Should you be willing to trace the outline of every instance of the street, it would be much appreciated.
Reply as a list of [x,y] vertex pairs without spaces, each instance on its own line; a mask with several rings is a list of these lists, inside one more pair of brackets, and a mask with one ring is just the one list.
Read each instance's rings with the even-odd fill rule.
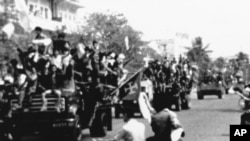
[[[238,101],[239,97],[235,95],[229,94],[224,97],[224,99],[220,99],[216,96],[205,96],[203,100],[197,100],[196,96],[192,94],[192,108],[189,110],[184,110],[177,113],[178,117],[180,120],[185,130],[186,134],[184,140],[187,141],[229,141],[229,130],[230,124],[240,124],[240,116],[243,112],[238,105]],[[108,133],[107,138],[114,136],[121,128],[122,124],[123,123],[121,119],[115,119],[113,123],[114,123],[114,130]],[[153,134],[149,126],[147,124],[146,135],[147,137]],[[144,123],[148,123],[144,120],[140,120]]]
[[[187,141],[229,141],[229,125],[234,124],[240,124],[240,116],[243,112],[238,105],[238,101],[239,97],[237,95],[229,94],[224,97],[224,99],[220,99],[216,96],[205,96],[203,100],[197,100],[196,96],[192,94],[192,108],[189,110],[183,110],[177,113],[178,117],[180,120],[185,130],[185,136],[184,140]],[[106,135],[105,139],[113,138],[112,137],[117,134],[122,127],[123,123],[123,119],[113,119],[113,130]],[[146,126],[146,136],[148,137],[153,135],[152,131],[150,127],[144,119],[142,119],[138,116],[139,121],[144,123]],[[41,139],[30,137],[26,137],[22,139],[25,141],[41,140]]]

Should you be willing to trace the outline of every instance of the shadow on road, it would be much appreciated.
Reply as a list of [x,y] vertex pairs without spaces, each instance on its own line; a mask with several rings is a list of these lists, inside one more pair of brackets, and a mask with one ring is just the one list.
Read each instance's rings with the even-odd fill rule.
[[220,135],[223,136],[231,136],[227,133],[228,134],[225,133]]
[[217,111],[226,112],[230,112],[243,113],[244,111],[240,109],[220,109]]

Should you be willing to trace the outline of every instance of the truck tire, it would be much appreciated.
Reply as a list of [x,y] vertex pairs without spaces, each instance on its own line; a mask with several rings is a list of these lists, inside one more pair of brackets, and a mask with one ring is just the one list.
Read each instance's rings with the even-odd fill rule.
[[189,95],[185,95],[184,99],[182,99],[182,109],[190,109],[190,96]]
[[219,99],[223,99],[224,95],[226,92],[227,91],[223,88],[221,88],[221,91],[218,96]]
[[107,116],[105,112],[101,111],[97,111],[97,114],[95,118],[91,127],[90,128],[90,133],[92,137],[102,137],[106,136],[107,132]]
[[198,91],[197,96],[198,100],[200,100],[204,99],[204,96],[199,92]]
[[75,124],[75,126],[73,130],[69,136],[69,140],[74,141],[78,141],[78,138],[81,133],[81,126],[79,120],[80,119],[76,119]]
[[176,105],[175,103],[176,109],[176,111],[180,111],[182,107],[181,104],[182,106],[181,98],[179,96],[176,100]]
[[218,94],[218,98],[221,99],[223,98],[223,94],[221,93],[222,94]]
[[121,107],[117,105],[115,107],[115,118],[120,118],[121,111]]

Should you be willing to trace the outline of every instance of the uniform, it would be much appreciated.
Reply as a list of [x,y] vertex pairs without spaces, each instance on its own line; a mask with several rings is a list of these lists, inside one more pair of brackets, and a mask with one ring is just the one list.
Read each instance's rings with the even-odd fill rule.
[[[147,141],[172,141],[173,137],[172,135],[173,131],[177,130],[182,129],[182,127],[178,119],[177,120],[177,115],[173,112],[167,109],[163,109],[163,110],[159,112],[152,116],[152,120],[151,125],[152,129],[155,134],[154,136],[147,139]],[[182,131],[181,136],[184,136],[184,132],[183,133]],[[179,136],[179,133],[178,134]]]

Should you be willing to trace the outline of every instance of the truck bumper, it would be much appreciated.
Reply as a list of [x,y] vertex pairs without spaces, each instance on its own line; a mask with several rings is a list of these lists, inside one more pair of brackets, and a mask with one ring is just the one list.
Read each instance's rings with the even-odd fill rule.
[[76,121],[75,118],[71,117],[60,118],[50,117],[51,115],[46,118],[40,118],[36,116],[27,118],[20,116],[17,118],[15,118],[11,119],[9,123],[12,127],[13,132],[23,134],[21,135],[37,134],[41,134],[39,133],[46,134],[59,134],[63,135],[65,133],[72,133],[74,130],[76,125]]

